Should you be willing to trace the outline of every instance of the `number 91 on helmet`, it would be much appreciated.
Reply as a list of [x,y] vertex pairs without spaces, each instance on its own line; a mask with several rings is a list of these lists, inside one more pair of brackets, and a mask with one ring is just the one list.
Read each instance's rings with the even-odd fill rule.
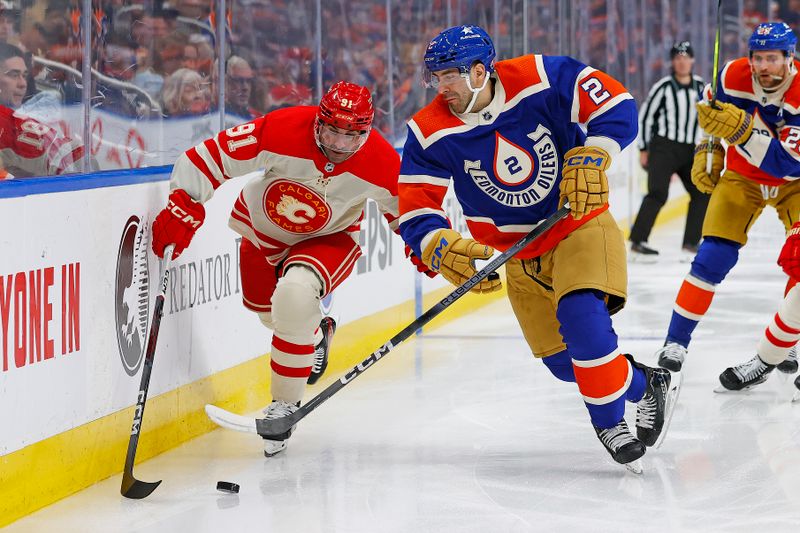
[[374,116],[374,111],[371,94],[367,88],[349,82],[341,81],[334,84],[321,100],[317,112],[314,131],[316,143],[325,154],[328,159],[335,163],[343,161],[359,150],[368,139]]

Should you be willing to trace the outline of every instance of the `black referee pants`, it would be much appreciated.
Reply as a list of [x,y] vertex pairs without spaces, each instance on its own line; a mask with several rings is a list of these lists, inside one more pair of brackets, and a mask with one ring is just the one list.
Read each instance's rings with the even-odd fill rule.
[[635,242],[647,241],[657,216],[668,197],[670,179],[673,173],[677,173],[690,196],[690,200],[683,239],[683,245],[697,246],[701,238],[702,225],[710,196],[700,192],[691,181],[691,170],[693,159],[694,145],[675,142],[665,138],[655,136],[650,144],[648,154],[648,192],[643,201],[631,230],[630,241]]

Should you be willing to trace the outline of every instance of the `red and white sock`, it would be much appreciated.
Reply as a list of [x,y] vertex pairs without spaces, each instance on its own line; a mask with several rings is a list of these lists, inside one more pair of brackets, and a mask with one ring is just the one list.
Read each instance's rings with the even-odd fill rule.
[[775,365],[781,363],[787,356],[789,351],[800,339],[800,288],[794,286],[786,295],[772,321],[767,327],[758,347],[758,354],[764,362]]
[[285,341],[273,333],[271,356],[271,364],[272,376],[271,389],[273,398],[277,398],[290,403],[295,403],[302,400],[307,380],[311,372],[313,362],[314,344],[297,344]]

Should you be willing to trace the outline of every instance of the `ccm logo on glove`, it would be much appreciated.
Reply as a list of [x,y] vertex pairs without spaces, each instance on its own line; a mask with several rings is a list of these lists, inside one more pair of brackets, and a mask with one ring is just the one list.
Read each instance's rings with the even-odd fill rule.
[[203,223],[203,219],[197,219],[187,212],[174,202],[172,198],[170,198],[168,203],[167,210],[170,212],[183,223],[187,224],[196,229]]
[[446,238],[442,236],[438,244],[434,250],[432,256],[430,260],[430,265],[433,270],[439,271],[441,268],[441,262],[443,250],[448,247],[449,243]]
[[606,160],[604,156],[593,157],[590,155],[577,155],[570,157],[566,160],[565,164],[570,167],[575,166],[587,167],[594,166],[603,169],[605,168]]

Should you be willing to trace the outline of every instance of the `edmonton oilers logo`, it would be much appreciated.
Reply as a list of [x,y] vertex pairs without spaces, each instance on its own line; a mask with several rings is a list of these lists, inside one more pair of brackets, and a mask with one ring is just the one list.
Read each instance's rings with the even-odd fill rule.
[[478,188],[496,202],[509,207],[528,207],[538,203],[547,197],[555,187],[558,176],[559,166],[558,155],[549,129],[539,124],[535,130],[526,135],[532,143],[526,142],[526,149],[496,132],[495,154],[491,174],[482,167],[482,160],[464,160],[464,172],[470,176]]
[[142,362],[146,341],[146,332],[149,315],[149,274],[148,265],[149,227],[146,222],[142,223],[138,217],[133,215],[128,220],[123,231],[118,254],[116,269],[115,296],[115,316],[116,334],[121,360],[126,373],[132,377],[136,374]]

